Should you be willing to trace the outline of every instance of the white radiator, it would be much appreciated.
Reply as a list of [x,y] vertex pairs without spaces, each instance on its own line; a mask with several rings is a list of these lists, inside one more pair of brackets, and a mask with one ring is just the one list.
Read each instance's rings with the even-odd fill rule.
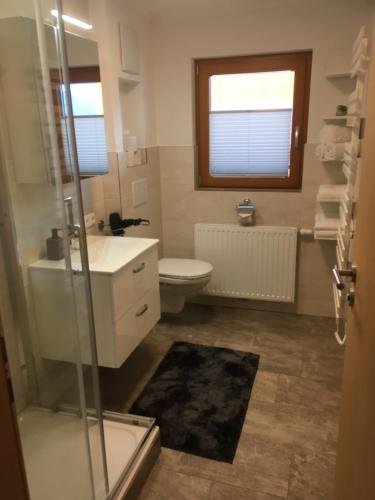
[[232,224],[210,224],[200,223],[195,225],[195,258],[211,263],[214,267],[212,279],[203,292],[210,295],[282,302],[293,302],[295,291],[297,228],[291,227],[265,226],[244,227]]

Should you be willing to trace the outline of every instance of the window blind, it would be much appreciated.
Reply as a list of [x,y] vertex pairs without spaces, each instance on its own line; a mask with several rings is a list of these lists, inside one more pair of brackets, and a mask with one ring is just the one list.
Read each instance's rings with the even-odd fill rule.
[[240,176],[256,176],[287,177],[290,163],[292,112],[291,108],[282,110],[271,110],[211,112],[209,119],[209,161],[210,175],[215,176],[229,177]]
[[[80,174],[85,175],[94,175],[103,174],[108,172],[108,162],[104,122],[104,116],[76,116],[74,119],[74,124],[78,158],[78,162]],[[63,133],[64,151],[67,164],[70,164],[69,157],[70,159],[69,145],[67,139],[66,133]],[[64,120],[62,123],[62,130],[65,131]]]

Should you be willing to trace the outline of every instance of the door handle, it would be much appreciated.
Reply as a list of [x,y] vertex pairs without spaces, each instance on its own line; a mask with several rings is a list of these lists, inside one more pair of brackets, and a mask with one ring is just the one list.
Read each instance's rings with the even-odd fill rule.
[[299,148],[300,136],[300,126],[298,125],[295,126],[294,135],[294,145],[295,149],[297,149]]
[[355,298],[355,292],[352,286],[346,295],[346,299],[349,306],[352,307],[354,306]]
[[351,269],[339,269],[335,266],[332,270],[332,272],[336,286],[338,290],[343,290],[345,287],[345,283],[342,279],[342,277],[349,277],[351,278],[351,282],[355,282],[356,280],[356,267],[352,265]]

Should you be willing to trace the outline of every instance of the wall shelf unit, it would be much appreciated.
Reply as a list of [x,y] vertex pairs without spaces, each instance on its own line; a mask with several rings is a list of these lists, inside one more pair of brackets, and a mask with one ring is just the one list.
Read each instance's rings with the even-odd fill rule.
[[346,115],[344,116],[334,116],[324,117],[323,120],[325,122],[338,122],[342,123],[342,122],[346,123],[348,116]]
[[327,72],[326,72],[325,76],[328,80],[332,79],[341,78],[350,78],[351,76],[351,74],[349,70],[341,70],[343,71]]
[[141,82],[141,79],[139,75],[123,72],[121,72],[118,76],[119,80],[123,82],[128,83],[137,84]]
[[340,159],[330,160],[323,159],[319,161],[324,164],[333,164],[331,165],[337,164],[341,164],[345,161],[342,159]]
[[355,127],[359,125],[362,119],[363,119],[359,113],[348,113],[347,115],[343,116],[333,116],[325,117],[324,116],[323,121],[327,123],[334,123],[345,126],[350,127]]
[[317,201],[321,203],[340,203],[345,198],[345,194],[347,189],[347,184],[341,185],[320,185],[317,197]]
[[[333,125],[346,126],[350,132],[350,139],[343,143],[344,148],[343,159],[339,162],[347,184],[321,185],[317,195],[317,209],[315,218],[314,237],[318,239],[331,239],[336,242],[336,269],[351,269],[352,261],[353,238],[355,234],[355,223],[356,205],[358,198],[360,171],[361,134],[363,127],[363,116],[367,78],[367,70],[369,59],[367,52],[369,44],[366,36],[364,27],[362,27],[352,47],[349,72],[326,72],[326,78],[341,77],[350,77],[355,87],[348,97],[348,115],[340,117],[327,117],[322,120]],[[344,345],[346,338],[346,320],[348,304],[345,298],[346,294],[344,290],[340,292],[334,284],[334,303],[336,322],[335,338],[340,345]],[[322,144],[318,148],[322,149]]]

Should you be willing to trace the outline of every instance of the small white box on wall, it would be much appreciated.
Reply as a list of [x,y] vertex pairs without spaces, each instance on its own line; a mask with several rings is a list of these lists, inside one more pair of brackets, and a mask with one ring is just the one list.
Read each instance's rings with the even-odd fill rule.
[[125,25],[120,23],[119,26],[120,39],[120,43],[121,65],[122,71],[132,74],[139,75],[140,69],[140,62],[139,47],[137,33],[131,28]]
[[147,203],[148,201],[148,183],[146,178],[144,179],[140,179],[136,181],[132,182],[132,197],[133,207],[136,207]]

